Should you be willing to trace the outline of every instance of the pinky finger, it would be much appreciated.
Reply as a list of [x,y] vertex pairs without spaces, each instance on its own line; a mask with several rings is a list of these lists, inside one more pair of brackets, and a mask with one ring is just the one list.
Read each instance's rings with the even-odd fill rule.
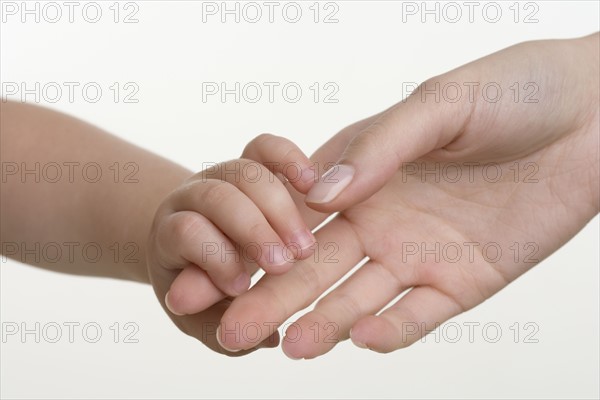
[[436,289],[429,286],[419,286],[414,288],[397,302],[377,316],[364,317],[355,323],[350,332],[352,342],[359,347],[366,348],[379,352],[386,353],[411,345],[449,319],[461,313],[464,309],[455,300]]
[[290,184],[297,190],[302,193],[306,193],[318,179],[319,170],[316,170],[309,158],[292,142],[288,139],[270,134],[261,134],[248,143],[242,154],[242,158],[250,159],[258,162],[264,165],[274,174],[279,175],[283,175]]

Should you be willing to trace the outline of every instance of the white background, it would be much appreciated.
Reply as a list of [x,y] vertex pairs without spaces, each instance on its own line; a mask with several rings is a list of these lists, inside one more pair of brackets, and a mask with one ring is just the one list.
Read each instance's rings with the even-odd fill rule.
[[[337,23],[313,22],[312,2],[301,2],[302,18],[298,23],[289,23],[281,16],[282,2],[269,23],[265,14],[257,24],[212,16],[203,24],[201,2],[136,1],[138,23],[114,23],[111,2],[99,2],[103,13],[99,23],[87,23],[82,16],[82,3],[75,10],[73,23],[68,22],[67,8],[61,5],[63,17],[57,24],[28,17],[6,15],[1,30],[1,81],[6,82],[98,82],[104,91],[101,100],[93,104],[85,100],[77,89],[72,104],[65,94],[56,104],[41,103],[79,117],[194,170],[201,170],[203,162],[236,158],[249,140],[263,131],[288,136],[309,153],[345,125],[391,106],[403,97],[402,82],[418,82],[515,43],[531,39],[576,37],[599,30],[598,2],[553,1],[536,3],[538,23],[523,23],[524,17],[536,8],[517,5],[521,12],[516,23],[513,2],[498,2],[503,15],[498,23],[487,22],[482,14],[483,2],[475,10],[473,23],[468,22],[467,8],[459,1],[463,15],[458,23],[436,22],[431,14],[423,24],[419,15],[403,17],[401,2],[338,1]],[[455,343],[432,337],[405,350],[382,356],[344,342],[325,356],[312,361],[291,361],[278,349],[264,350],[236,360],[216,354],[178,331],[159,306],[150,287],[134,283],[59,275],[8,261],[1,264],[1,322],[33,323],[97,322],[104,332],[98,344],[87,343],[78,329],[73,344],[65,336],[56,344],[11,336],[1,346],[1,394],[3,398],[130,397],[397,397],[599,397],[599,327],[598,217],[568,244],[486,303],[453,320],[462,328],[462,338]],[[269,103],[266,92],[258,103],[222,101],[216,96],[202,102],[202,82],[238,82],[297,82],[304,91],[298,103],[287,102],[277,90],[274,103]],[[138,343],[114,343],[110,325],[131,321],[139,326]],[[133,82],[139,86],[135,104],[114,101],[109,85]],[[309,85],[333,82],[339,87],[335,103],[315,102]],[[495,321],[503,330],[498,343],[486,341],[480,326]],[[538,343],[524,343],[524,323],[536,323]],[[479,322],[471,344],[465,322]],[[518,321],[521,335],[517,344],[510,329]],[[134,9],[120,4],[120,20]]]

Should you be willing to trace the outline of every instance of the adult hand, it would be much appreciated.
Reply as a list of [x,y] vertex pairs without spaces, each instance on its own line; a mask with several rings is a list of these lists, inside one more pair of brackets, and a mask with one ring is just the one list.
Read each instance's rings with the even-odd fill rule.
[[[265,338],[278,325],[313,302],[366,256],[368,262],[317,303],[316,307],[287,329],[282,349],[292,358],[313,358],[330,350],[339,341],[351,337],[355,344],[386,353],[413,343],[444,321],[479,304],[564,244],[598,213],[599,48],[597,34],[583,39],[531,42],[514,46],[427,81],[405,102],[347,128],[318,150],[313,159],[320,165],[337,160],[346,167],[336,168],[310,191],[306,200],[312,208],[322,211],[344,210],[316,233],[320,256],[301,261],[285,275],[263,277],[250,291],[235,299],[221,320],[221,340],[228,349],[248,349]],[[464,96],[454,103],[423,94],[432,87],[457,83],[462,86],[469,82],[479,83],[472,99]],[[485,99],[481,90],[487,82],[501,86],[503,95],[496,103]],[[271,327],[250,335],[238,334],[247,327]],[[534,89],[526,104],[523,86],[529,82]],[[324,216],[303,209],[304,215],[313,222]],[[410,289],[401,299],[376,316],[393,298]],[[517,83],[520,90],[517,99],[510,88]],[[340,250],[330,258],[332,245]]]
[[329,171],[336,176],[325,177],[309,191],[306,201],[315,210],[326,212],[339,211],[368,198],[384,186],[404,164],[422,157],[443,162],[454,161],[506,162],[531,154],[561,139],[594,116],[597,111],[598,97],[598,33],[581,39],[527,42],[508,48],[426,81],[406,100],[343,131],[324,147],[335,147],[327,154],[336,158],[326,160],[338,164]]

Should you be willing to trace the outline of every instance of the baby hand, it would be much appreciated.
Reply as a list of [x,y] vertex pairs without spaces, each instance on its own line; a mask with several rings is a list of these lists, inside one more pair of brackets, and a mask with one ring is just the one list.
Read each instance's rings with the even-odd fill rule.
[[303,220],[281,177],[301,193],[306,193],[315,179],[315,174],[307,157],[291,141],[271,135],[260,135],[245,148],[242,158],[214,165],[192,176],[166,198],[156,212],[149,240],[147,259],[150,279],[161,304],[176,316],[196,314],[228,296],[236,296],[246,291],[250,284],[250,277],[259,267],[272,274],[280,274],[289,270],[295,261],[308,257],[313,253],[314,237]]

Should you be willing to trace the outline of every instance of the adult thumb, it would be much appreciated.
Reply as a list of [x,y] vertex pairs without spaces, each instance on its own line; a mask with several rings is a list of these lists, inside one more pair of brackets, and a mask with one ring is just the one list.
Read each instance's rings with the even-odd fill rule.
[[463,102],[453,103],[441,102],[431,94],[432,88],[439,87],[439,83],[428,82],[424,83],[408,98],[385,111],[371,124],[361,130],[348,144],[336,164],[324,173],[307,194],[305,201],[310,207],[318,211],[327,212],[340,211],[367,199],[383,187],[394,175],[404,163],[411,162],[452,142],[464,129],[473,108]]

